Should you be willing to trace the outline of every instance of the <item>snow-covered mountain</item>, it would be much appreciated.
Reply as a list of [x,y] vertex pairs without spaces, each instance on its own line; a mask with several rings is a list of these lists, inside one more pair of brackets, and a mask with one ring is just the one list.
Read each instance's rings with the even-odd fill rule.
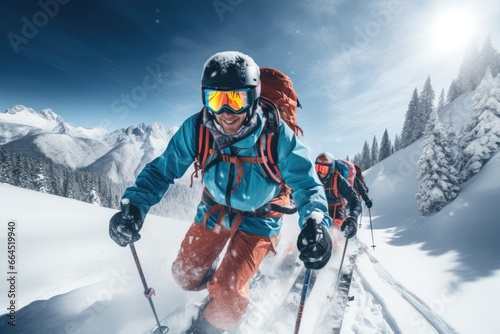
[[114,131],[110,133],[99,127],[89,128],[78,127],[66,122],[59,116],[47,108],[38,113],[30,108],[20,105],[15,105],[0,116],[0,144],[9,150],[38,158],[48,158],[54,162],[66,165],[72,168],[86,168],[106,175],[116,182],[131,183],[146,163],[162,153],[170,139],[177,130],[177,128],[168,129],[158,122],[152,125],[141,124],[137,127],[131,127]]

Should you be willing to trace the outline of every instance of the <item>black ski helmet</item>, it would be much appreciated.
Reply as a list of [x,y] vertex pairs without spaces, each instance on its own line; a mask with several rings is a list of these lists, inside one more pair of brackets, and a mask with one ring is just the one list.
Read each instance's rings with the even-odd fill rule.
[[[252,94],[252,101],[256,101],[260,95],[260,68],[251,57],[242,53],[235,51],[225,51],[217,53],[209,58],[204,65],[201,81],[202,95],[202,100],[205,104],[203,90],[207,88],[213,89],[228,90],[238,88],[251,88]],[[253,110],[252,106],[257,104],[254,103],[249,107]]]

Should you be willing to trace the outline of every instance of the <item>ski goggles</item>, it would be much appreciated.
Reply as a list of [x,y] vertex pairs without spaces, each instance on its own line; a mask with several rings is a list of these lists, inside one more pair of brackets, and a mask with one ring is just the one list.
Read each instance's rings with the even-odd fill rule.
[[331,166],[331,165],[316,164],[315,167],[315,169],[317,173],[325,175],[329,173]]
[[239,114],[245,112],[248,107],[252,104],[252,93],[250,88],[243,88],[241,89],[236,89],[225,91],[209,89],[205,89],[203,92],[204,94],[204,104],[212,113],[217,114],[221,113],[224,108],[235,114]]

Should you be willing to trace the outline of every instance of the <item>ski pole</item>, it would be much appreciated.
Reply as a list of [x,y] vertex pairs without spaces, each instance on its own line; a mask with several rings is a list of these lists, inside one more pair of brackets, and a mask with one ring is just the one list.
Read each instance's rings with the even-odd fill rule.
[[359,216],[359,220],[358,227],[361,228],[362,226],[363,210],[362,208]]
[[299,332],[301,321],[306,299],[310,281],[312,269],[308,268],[307,267],[305,275],[303,288],[302,290],[300,303],[296,321],[294,334],[298,334]]
[[151,297],[155,294],[154,288],[149,288],[148,286],[141,266],[139,260],[134,244],[135,243],[130,243],[130,248],[137,268],[144,288],[144,295],[148,300],[152,310],[157,323],[157,329],[152,334],[166,334],[170,329],[166,326],[162,326],[160,323]]
[[348,244],[348,240],[350,240],[346,238],[346,240],[342,255],[338,273],[335,284],[331,301],[333,302],[335,297],[335,293],[339,284],[339,282],[341,275],[343,265],[346,252]]
[[371,214],[371,210],[372,209],[368,208],[369,213],[370,225],[372,240],[372,246],[371,246],[375,251],[375,247],[376,247],[374,243],[373,230],[372,223]]

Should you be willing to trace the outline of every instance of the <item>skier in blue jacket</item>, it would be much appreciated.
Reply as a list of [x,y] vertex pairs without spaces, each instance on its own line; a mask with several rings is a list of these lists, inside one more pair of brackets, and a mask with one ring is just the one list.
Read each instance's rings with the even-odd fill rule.
[[[187,333],[222,333],[237,326],[246,310],[249,300],[249,282],[266,255],[273,247],[282,225],[282,213],[258,210],[270,203],[289,204],[289,195],[281,185],[269,179],[258,163],[242,163],[238,166],[231,162],[226,161],[218,163],[203,173],[204,191],[193,223],[187,232],[172,268],[173,275],[180,286],[187,290],[208,289],[207,302]],[[257,156],[256,142],[267,124],[260,100],[260,77],[259,68],[252,58],[239,52],[220,52],[209,58],[204,66],[201,85],[203,102],[202,123],[212,134],[217,151],[243,160]],[[323,186],[316,175],[315,168],[304,145],[284,122],[280,120],[277,147],[278,167],[285,183],[293,189],[293,199],[298,208],[301,231],[297,242],[301,259],[307,268],[322,269],[330,259],[332,248],[331,239],[328,232],[332,223]],[[150,207],[158,203],[174,180],[181,177],[196,158],[197,115],[193,115],[186,120],[172,138],[163,154],[147,164],[138,176],[133,186],[127,188],[122,198],[129,200],[130,205],[112,217],[109,230],[111,238],[122,247],[139,240],[139,232]],[[217,259],[229,240],[229,244],[218,267]],[[242,167],[242,174],[236,171]]]

